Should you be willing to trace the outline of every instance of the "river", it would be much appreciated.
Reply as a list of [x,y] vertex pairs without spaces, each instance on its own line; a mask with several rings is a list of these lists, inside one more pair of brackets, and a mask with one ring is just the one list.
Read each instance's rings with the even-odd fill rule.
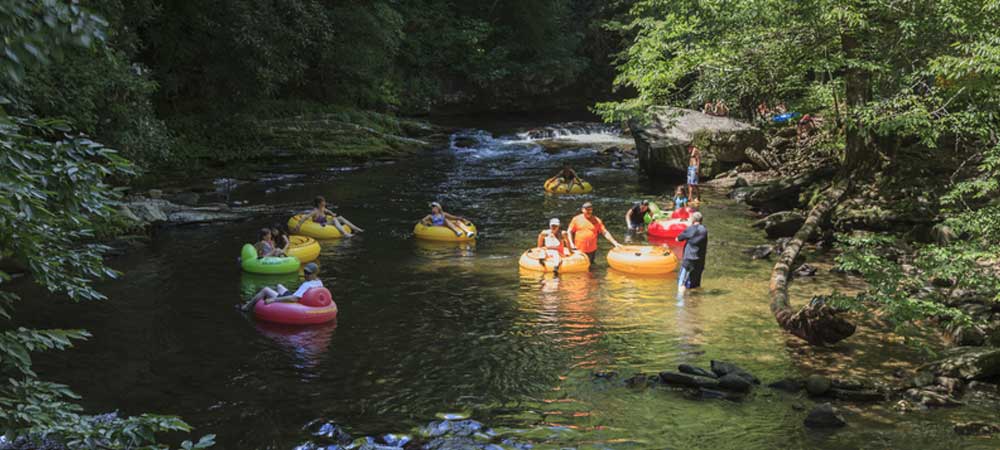
[[[631,169],[615,168],[586,141],[622,139],[606,132],[574,137],[581,144],[550,155],[529,139],[513,134],[517,125],[504,124],[461,133],[475,143],[471,148],[442,148],[396,161],[343,166],[285,164],[231,189],[231,200],[286,205],[288,213],[232,224],[166,229],[156,233],[149,246],[110,260],[123,279],[100,285],[110,301],[70,306],[31,289],[18,314],[31,325],[89,329],[94,337],[69,351],[38,356],[38,368],[45,377],[71,385],[82,396],[89,411],[158,412],[180,415],[197,428],[194,434],[217,433],[220,448],[290,448],[311,438],[301,427],[317,417],[332,420],[359,434],[407,431],[443,413],[464,412],[506,434],[524,435],[546,445],[588,448],[950,448],[988,448],[989,442],[955,436],[947,419],[982,411],[945,410],[903,415],[883,406],[844,407],[850,427],[833,433],[809,432],[801,424],[811,401],[761,387],[746,401],[698,400],[668,389],[633,390],[592,376],[593,371],[617,371],[624,378],[638,372],[656,373],[684,363],[706,366],[714,358],[739,364],[767,382],[816,373],[850,374],[874,381],[921,357],[898,339],[863,331],[836,349],[812,349],[780,332],[766,305],[769,261],[752,261],[740,251],[766,242],[763,233],[749,227],[752,216],[719,193],[707,192],[703,213],[712,237],[704,287],[677,305],[675,277],[639,278],[609,270],[602,255],[590,274],[566,274],[557,280],[518,271],[517,260],[553,216],[567,223],[584,201],[591,200],[614,234],[623,240],[623,213],[634,200],[656,198],[673,186],[644,180]],[[305,206],[314,195],[326,195],[334,209],[368,230],[362,236],[324,244],[320,260],[323,279],[341,310],[337,324],[294,330],[257,323],[232,307],[261,284],[297,279],[252,277],[241,273],[235,261],[240,248],[262,226],[284,222],[293,210]],[[474,245],[429,244],[413,240],[411,228],[435,200],[474,221],[483,234]],[[593,195],[553,197],[542,192],[541,183],[566,162],[597,187]],[[792,295],[800,302],[832,288],[851,289],[851,280],[822,272],[818,278],[795,282]]]

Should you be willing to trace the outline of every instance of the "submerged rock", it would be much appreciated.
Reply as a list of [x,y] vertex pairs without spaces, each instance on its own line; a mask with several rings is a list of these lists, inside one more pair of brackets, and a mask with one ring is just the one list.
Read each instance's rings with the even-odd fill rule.
[[462,436],[471,436],[483,430],[484,428],[483,424],[475,420],[468,419],[456,421],[446,420],[432,422],[425,427],[423,431],[428,437],[436,437],[445,435]]
[[847,424],[843,417],[839,415],[836,409],[829,403],[825,403],[816,406],[810,411],[804,421],[805,426],[811,428],[838,428],[843,427]]
[[811,396],[820,396],[826,394],[832,386],[832,382],[826,377],[818,375],[810,375],[806,381],[806,389]]
[[783,391],[791,393],[795,393],[799,392],[805,388],[805,384],[803,381],[789,378],[787,378],[768,384],[767,387],[774,389]]
[[957,434],[965,436],[988,436],[993,434],[1000,433],[1000,425],[996,424],[990,424],[982,422],[968,422],[966,423],[958,423],[954,425],[954,430]]
[[741,164],[749,161],[746,152],[747,148],[763,149],[767,144],[762,130],[748,124],[726,117],[711,116],[697,111],[670,107],[661,107],[652,109],[649,122],[631,121],[629,127],[635,140],[641,169],[650,175],[683,175],[687,170],[689,157],[687,146],[691,144],[698,146],[702,153],[701,176],[707,179],[735,168]]

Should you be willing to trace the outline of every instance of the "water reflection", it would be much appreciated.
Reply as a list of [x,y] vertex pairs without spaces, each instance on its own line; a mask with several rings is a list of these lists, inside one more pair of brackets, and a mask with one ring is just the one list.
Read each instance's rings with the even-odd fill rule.
[[295,368],[308,369],[315,368],[321,364],[328,353],[333,335],[337,325],[337,320],[327,323],[307,326],[279,324],[256,320],[255,328],[263,335],[275,341],[292,354],[296,358]]

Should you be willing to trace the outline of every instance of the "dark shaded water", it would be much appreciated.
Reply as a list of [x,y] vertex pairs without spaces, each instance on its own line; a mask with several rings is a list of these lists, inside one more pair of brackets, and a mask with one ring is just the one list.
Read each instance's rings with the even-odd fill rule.
[[[110,302],[72,306],[37,295],[18,314],[36,326],[88,328],[95,336],[72,351],[38,358],[44,376],[73,385],[93,411],[160,412],[181,415],[203,433],[217,433],[220,448],[289,448],[308,439],[301,426],[320,416],[346,425],[359,434],[406,431],[444,412],[465,412],[505,433],[526,435],[550,445],[591,448],[989,448],[990,442],[954,437],[948,419],[989,414],[969,408],[904,416],[888,409],[867,407],[846,411],[851,427],[833,434],[809,433],[801,426],[808,401],[760,389],[746,402],[696,401],[667,390],[634,391],[591,378],[594,369],[653,373],[687,363],[706,365],[711,358],[737,362],[766,381],[818,372],[850,373],[880,378],[912,356],[904,346],[864,332],[838,350],[807,349],[778,331],[767,308],[768,262],[748,260],[739,250],[764,242],[741,207],[711,193],[703,209],[713,238],[704,289],[677,306],[674,278],[637,278],[608,270],[602,256],[591,274],[565,275],[559,280],[518,272],[517,258],[552,216],[568,221],[584,199],[595,201],[597,212],[621,239],[624,213],[630,202],[670,190],[640,181],[632,171],[615,169],[586,145],[551,156],[532,143],[494,140],[482,132],[474,149],[441,149],[398,162],[349,167],[283,168],[234,189],[233,200],[288,205],[288,213],[234,224],[162,230],[148,246],[111,262],[125,276],[104,286]],[[369,231],[360,237],[323,244],[322,277],[342,311],[338,324],[293,330],[256,323],[232,307],[260,285],[297,280],[243,275],[235,263],[240,247],[262,226],[283,221],[316,194],[326,195],[337,210]],[[475,245],[426,244],[411,239],[412,226],[433,199],[474,220],[483,234]],[[568,161],[597,188],[591,197],[550,197],[541,192],[542,181]],[[822,277],[795,283],[798,301],[833,287],[850,288],[846,280]]]

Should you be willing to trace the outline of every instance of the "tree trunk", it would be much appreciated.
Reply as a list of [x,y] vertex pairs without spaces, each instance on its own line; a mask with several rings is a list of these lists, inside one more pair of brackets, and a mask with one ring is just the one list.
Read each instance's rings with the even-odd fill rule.
[[797,312],[793,311],[789,302],[788,287],[791,269],[801,248],[816,231],[826,215],[837,205],[849,188],[849,178],[842,178],[827,189],[821,201],[812,208],[804,224],[785,247],[772,271],[770,286],[770,308],[780,326],[790,333],[814,345],[822,345],[833,344],[850,336],[855,332],[855,326],[837,315],[836,310],[820,301],[814,301]]
[[865,69],[861,68],[858,52],[860,44],[856,36],[849,32],[841,36],[842,48],[847,64],[845,72],[845,98],[846,102],[845,123],[845,151],[844,166],[847,172],[854,174],[865,174],[873,171],[877,157],[877,148],[871,145],[871,134],[860,121],[859,110],[865,106],[870,97],[870,75]]

